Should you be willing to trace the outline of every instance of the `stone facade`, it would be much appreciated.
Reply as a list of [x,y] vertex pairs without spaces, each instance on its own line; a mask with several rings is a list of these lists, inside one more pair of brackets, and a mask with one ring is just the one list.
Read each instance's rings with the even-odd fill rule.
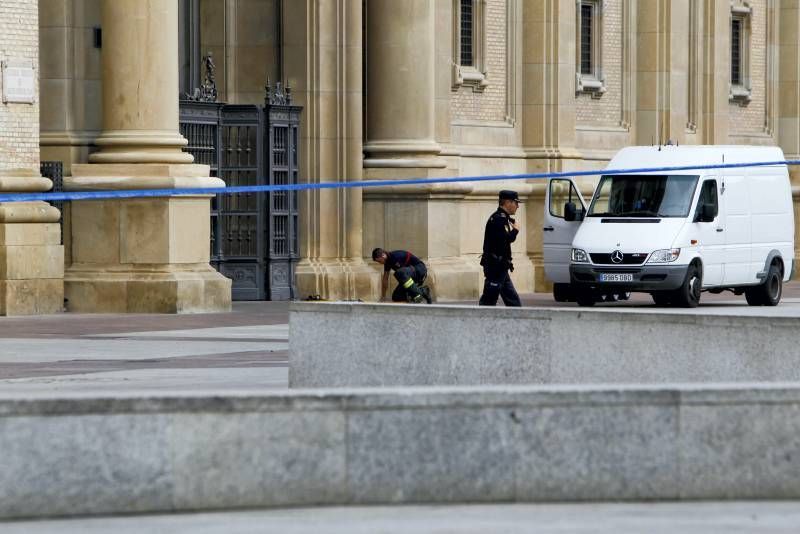
[[[0,101],[0,193],[46,191],[52,187],[50,180],[41,177],[39,171],[39,95],[37,79],[39,69],[38,10],[36,0],[10,0],[4,3],[0,12],[0,60],[3,66],[0,70],[9,74],[6,81],[0,80],[0,89],[4,97]],[[7,315],[50,313],[61,311],[63,304],[63,290],[64,254],[60,239],[58,210],[42,202],[0,204],[0,314]],[[18,91],[19,86],[26,86],[29,91]]]
[[[459,2],[448,0],[292,0],[199,0],[201,49],[214,53],[220,96],[229,103],[260,103],[266,78],[283,79],[294,88],[295,102],[303,106],[301,178],[310,182],[470,175],[601,168],[621,147],[670,140],[685,144],[765,144],[781,146],[788,157],[800,157],[800,0],[606,0],[599,2],[603,93],[580,90],[576,76],[578,43],[576,0],[475,0],[475,12],[484,16],[473,39],[482,44],[486,71],[483,86],[453,83]],[[377,298],[379,273],[367,256],[374,246],[409,248],[427,260],[434,289],[440,298],[477,298],[483,281],[478,261],[485,217],[494,209],[497,190],[514,186],[527,201],[517,217],[526,224],[515,246],[515,282],[521,291],[549,289],[542,275],[541,238],[542,183],[502,182],[311,192],[301,195],[301,262],[298,268],[299,297],[316,294],[331,298]],[[63,159],[68,170],[87,161],[105,121],[99,97],[108,81],[99,59],[107,50],[90,47],[91,27],[101,25],[101,0],[40,0],[42,97],[41,144],[47,159]],[[731,13],[744,9],[750,14],[747,69],[751,91],[747,100],[731,99]],[[139,52],[148,58],[160,52],[144,48]],[[582,188],[591,190],[592,179],[583,179]],[[18,0],[8,5],[31,6]]]
[[505,120],[507,112],[507,93],[508,47],[507,43],[509,7],[506,0],[487,0],[485,15],[485,46],[487,78],[488,85],[482,92],[477,92],[468,87],[462,87],[454,91],[452,105],[452,120],[456,122],[472,121],[483,122],[501,121]]
[[[39,157],[38,139],[39,135],[39,99],[37,90],[33,103],[10,103],[3,106],[0,112],[0,173],[23,169],[38,173]],[[38,13],[36,2],[25,0],[11,0],[3,2],[0,20],[0,61],[16,60],[25,62],[32,66],[37,66],[39,53],[38,40]]]

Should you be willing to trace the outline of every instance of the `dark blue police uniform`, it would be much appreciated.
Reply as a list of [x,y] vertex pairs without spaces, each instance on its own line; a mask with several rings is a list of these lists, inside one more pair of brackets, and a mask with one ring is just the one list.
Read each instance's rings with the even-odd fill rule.
[[[521,307],[521,302],[509,275],[509,271],[513,271],[511,245],[516,239],[519,231],[512,226],[514,219],[501,206],[490,217],[486,224],[481,262],[485,277],[484,290],[479,302],[480,305],[495,306],[500,296],[506,306]],[[516,191],[500,191],[500,199],[518,200]]]

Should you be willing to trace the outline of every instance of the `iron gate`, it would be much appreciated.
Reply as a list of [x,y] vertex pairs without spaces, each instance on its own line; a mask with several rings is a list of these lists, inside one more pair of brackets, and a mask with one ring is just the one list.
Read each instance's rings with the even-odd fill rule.
[[[181,101],[181,133],[189,140],[186,150],[195,156],[195,162],[211,166],[211,175],[223,179],[228,186],[240,186],[297,183],[297,146],[300,108],[285,102],[280,105],[271,105],[269,98],[266,107],[253,105],[230,105],[213,102]],[[282,191],[270,194],[246,193],[219,195],[212,200],[211,262],[214,267],[233,281],[233,300],[286,300],[294,297],[294,267],[298,258],[297,200],[295,192]]]

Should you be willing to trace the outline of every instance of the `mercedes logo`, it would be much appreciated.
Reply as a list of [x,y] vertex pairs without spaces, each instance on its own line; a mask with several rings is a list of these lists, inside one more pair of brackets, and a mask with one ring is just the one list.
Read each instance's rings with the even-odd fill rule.
[[611,261],[614,263],[618,264],[622,262],[624,258],[624,256],[622,252],[618,250],[616,250],[611,253]]

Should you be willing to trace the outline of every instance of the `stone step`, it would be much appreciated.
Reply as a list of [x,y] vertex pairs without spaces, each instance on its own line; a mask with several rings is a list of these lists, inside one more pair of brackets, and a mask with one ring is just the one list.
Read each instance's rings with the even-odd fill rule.
[[227,395],[212,391],[182,395],[134,393],[101,396],[86,394],[0,395],[0,515],[1,519],[350,504],[457,503],[751,499],[800,499],[800,384],[740,384],[736,385],[591,386],[527,386],[255,391]]

